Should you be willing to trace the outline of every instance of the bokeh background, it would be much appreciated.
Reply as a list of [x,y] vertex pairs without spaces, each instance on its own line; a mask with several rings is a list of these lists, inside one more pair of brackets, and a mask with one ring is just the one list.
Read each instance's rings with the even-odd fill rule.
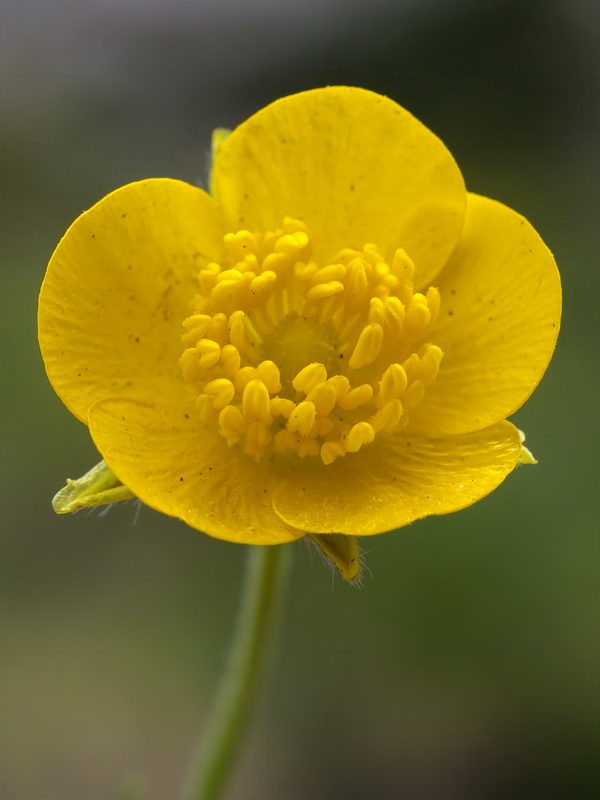
[[501,200],[528,216],[554,252],[563,274],[565,298],[563,329],[555,358],[534,398],[516,416],[541,464],[516,471],[494,495],[460,514],[417,522],[408,529],[365,540],[369,572],[360,591],[332,576],[302,543],[294,545],[294,567],[279,651],[249,742],[228,796],[232,800],[472,800],[593,797],[598,652],[597,433],[598,203],[598,10],[591,0],[126,0],[2,0],[1,63],[2,312],[0,612],[0,795],[3,800],[98,800],[129,796],[144,786],[147,800],[175,798],[222,666],[243,572],[245,549],[211,539],[175,521],[125,503],[101,514],[54,517],[49,500],[67,476],[76,477],[98,460],[85,428],[66,412],[47,382],[37,348],[35,322],[37,293],[50,253],[69,223],[110,189],[150,175],[205,181],[211,129],[234,125],[277,96],[326,84],[347,83],[386,93],[410,109],[445,141],[463,169],[469,188]]

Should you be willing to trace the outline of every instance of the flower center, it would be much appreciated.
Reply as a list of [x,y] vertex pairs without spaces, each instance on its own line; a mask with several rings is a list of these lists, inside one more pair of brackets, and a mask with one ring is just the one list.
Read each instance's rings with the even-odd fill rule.
[[303,222],[286,218],[280,231],[259,236],[246,231],[226,234],[227,264],[209,263],[199,274],[200,292],[194,299],[192,315],[185,319],[181,363],[184,379],[203,420],[216,425],[230,446],[240,445],[245,453],[259,459],[268,453],[294,453],[301,457],[319,456],[326,465],[408,425],[411,410],[421,402],[426,388],[436,377],[443,354],[439,346],[421,342],[438,315],[440,300],[438,289],[430,287],[425,295],[413,291],[414,265],[404,250],[398,249],[389,265],[371,243],[361,251],[342,249],[323,267],[312,261],[309,232]]

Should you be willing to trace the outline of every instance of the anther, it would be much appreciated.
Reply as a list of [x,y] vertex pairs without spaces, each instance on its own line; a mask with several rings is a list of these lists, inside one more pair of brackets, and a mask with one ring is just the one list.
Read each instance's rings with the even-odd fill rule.
[[403,400],[404,408],[409,411],[417,407],[423,399],[425,393],[425,389],[424,385],[419,379],[410,384],[404,395]]
[[184,350],[180,358],[180,367],[181,367],[184,379],[188,383],[193,383],[198,379],[200,374],[199,359],[199,354],[195,347]]
[[222,347],[228,343],[228,321],[226,315],[223,313],[218,313],[213,316],[211,323],[208,327],[206,337],[215,341]]
[[359,258],[355,258],[348,266],[348,276],[346,282],[345,298],[349,311],[355,311],[361,308],[367,297],[368,285],[368,280],[363,260]]
[[182,339],[184,346],[189,347],[193,346],[198,340],[204,337],[212,321],[212,316],[205,314],[194,314],[184,320],[183,326],[186,333],[183,334]]
[[296,432],[302,436],[308,436],[310,433],[316,418],[316,410],[314,404],[310,401],[303,401],[297,405],[289,417],[286,427],[291,432]]
[[221,350],[219,344],[211,339],[200,339],[195,346],[200,356],[199,361],[199,367],[202,369],[206,369],[212,367],[219,361]]
[[338,400],[338,403],[341,408],[345,410],[352,410],[370,401],[373,395],[373,387],[369,384],[363,384],[351,390],[343,397]]
[[243,230],[236,233],[229,233],[225,235],[224,240],[225,245],[229,251],[232,262],[235,263],[243,260],[246,254],[253,252],[257,252],[258,248],[256,237],[249,231]]
[[422,355],[417,372],[419,378],[425,386],[429,385],[437,376],[443,355],[442,349],[435,345],[427,345],[426,352]]
[[234,295],[244,283],[245,275],[240,279],[231,279],[218,282],[212,290],[210,294],[211,308],[226,307],[227,304],[231,305],[234,301]]
[[281,386],[280,373],[278,368],[273,361],[266,360],[260,363],[256,369],[256,377],[263,381],[269,393],[274,394],[280,391],[282,387]]
[[430,325],[433,325],[437,319],[439,313],[441,301],[439,290],[435,287],[431,286],[427,291],[426,296],[427,303],[431,316]]
[[203,391],[208,395],[213,396],[213,407],[220,410],[231,402],[235,393],[235,388],[231,381],[225,378],[218,378],[206,384]]
[[289,256],[294,257],[303,249],[308,245],[308,235],[303,231],[299,231],[292,234],[287,234],[279,238],[276,243],[274,249],[276,253],[284,253]]
[[383,328],[385,321],[384,304],[381,298],[377,297],[372,297],[370,303],[368,319],[369,323],[377,323]]
[[402,281],[412,282],[415,270],[414,264],[404,249],[396,249],[392,262],[391,268],[393,273]]
[[407,310],[404,325],[404,329],[407,337],[414,339],[422,335],[425,329],[431,321],[431,313],[428,307],[426,298],[421,293],[415,293]]
[[364,327],[360,335],[349,362],[349,366],[354,369],[358,369],[371,363],[377,358],[383,342],[383,331],[381,326],[377,323],[373,323]]
[[346,266],[339,263],[334,263],[322,268],[318,269],[314,276],[315,283],[326,283],[332,281],[343,281],[346,275]]
[[338,403],[347,395],[350,390],[350,380],[344,375],[337,375],[328,379],[327,383],[334,388],[336,395],[336,400]]
[[241,411],[237,407],[230,405],[226,405],[221,411],[219,415],[219,424],[221,432],[230,446],[240,440],[245,431],[247,426]]
[[253,278],[250,284],[250,292],[254,294],[259,294],[267,290],[275,283],[277,276],[275,272],[271,270],[265,270],[259,275]]
[[306,302],[313,302],[330,297],[335,295],[340,294],[344,291],[344,284],[338,281],[328,281],[330,282],[315,284],[306,294]]
[[281,416],[288,419],[295,408],[295,403],[291,400],[286,398],[276,397],[270,400],[270,411],[273,416]]
[[394,363],[389,366],[384,373],[379,383],[379,397],[382,405],[392,400],[401,397],[406,389],[408,382],[405,370],[400,364]]
[[230,343],[239,350],[243,350],[245,342],[245,336],[244,321],[245,315],[243,311],[236,311],[229,317],[229,335]]
[[245,421],[249,423],[256,421],[260,421],[271,424],[272,420],[270,410],[270,398],[266,385],[260,380],[254,379],[247,384],[243,392],[242,401],[242,411]]
[[314,403],[317,415],[321,417],[327,417],[336,404],[337,398],[336,391],[333,385],[328,382],[324,382],[313,388],[306,398]]
[[320,451],[321,459],[325,465],[329,465],[333,463],[336,458],[345,456],[347,451],[339,441],[330,441],[324,443],[321,447]]
[[369,420],[369,422],[376,433],[386,434],[392,432],[399,423],[403,413],[403,406],[399,399],[393,399],[388,402],[373,415]]
[[327,378],[327,372],[325,366],[321,363],[315,362],[308,365],[298,372],[298,373],[292,381],[292,385],[295,390],[307,394],[314,388],[325,381]]
[[362,421],[356,424],[352,427],[346,439],[346,449],[350,452],[358,452],[362,446],[373,441],[375,437],[375,432],[372,426],[367,422]]
[[223,371],[225,376],[231,380],[235,378],[240,368],[241,360],[240,354],[237,348],[233,345],[229,344],[222,348],[221,353],[221,362],[223,365]]

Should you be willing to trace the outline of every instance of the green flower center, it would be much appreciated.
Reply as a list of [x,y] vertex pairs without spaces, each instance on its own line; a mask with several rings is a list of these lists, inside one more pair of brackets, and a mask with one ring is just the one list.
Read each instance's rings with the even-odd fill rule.
[[432,286],[425,295],[413,292],[414,265],[404,250],[398,249],[389,266],[374,245],[368,244],[360,251],[345,248],[336,254],[329,265],[320,266],[311,259],[310,237],[304,223],[286,218],[282,230],[259,237],[245,230],[225,235],[229,259],[227,265],[209,264],[199,274],[200,292],[195,298],[193,312],[184,322],[182,369],[187,388],[196,398],[197,411],[206,422],[215,424],[230,446],[240,445],[245,453],[259,459],[268,452],[320,457],[326,465],[406,426],[412,409],[422,401],[426,386],[436,378],[443,353],[435,344],[421,343],[439,313],[440,293]]

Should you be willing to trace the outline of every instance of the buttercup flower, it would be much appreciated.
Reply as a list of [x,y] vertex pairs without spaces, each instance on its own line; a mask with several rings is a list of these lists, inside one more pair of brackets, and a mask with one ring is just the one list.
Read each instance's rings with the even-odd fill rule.
[[354,537],[390,531],[427,515],[458,511],[490,493],[517,466],[523,451],[518,430],[505,419],[525,402],[543,375],[555,346],[560,316],[560,281],[553,257],[527,220],[498,202],[467,192],[459,169],[443,143],[408,112],[389,99],[361,89],[334,86],[283,98],[255,114],[220,143],[213,166],[212,193],[176,180],[154,179],[130,184],[110,194],[74,222],[52,256],[39,299],[40,344],[50,381],[69,409],[88,426],[99,451],[120,482],[145,503],[211,535],[236,542],[271,545],[315,533],[349,578],[356,573]]

